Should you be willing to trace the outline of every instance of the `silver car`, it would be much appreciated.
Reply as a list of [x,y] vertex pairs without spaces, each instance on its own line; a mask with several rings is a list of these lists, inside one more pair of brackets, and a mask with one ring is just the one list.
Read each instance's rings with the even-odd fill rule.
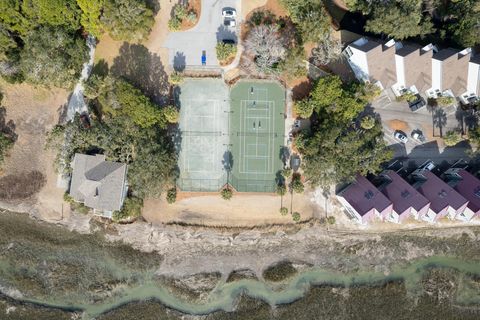
[[235,18],[236,16],[236,10],[232,8],[224,8],[222,11],[222,16],[225,18]]
[[408,138],[403,132],[399,131],[395,131],[394,136],[394,138],[398,140],[403,143],[407,143],[408,142]]

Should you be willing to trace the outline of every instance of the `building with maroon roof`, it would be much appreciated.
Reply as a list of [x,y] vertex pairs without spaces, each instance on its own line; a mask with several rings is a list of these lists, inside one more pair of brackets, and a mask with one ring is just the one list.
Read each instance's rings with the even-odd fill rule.
[[468,200],[466,199],[451,187],[428,169],[420,168],[411,173],[411,178],[413,182],[412,186],[428,200],[430,201],[430,210],[419,218],[429,222],[434,222],[443,217],[447,216],[452,219],[456,216],[464,212],[468,204]]
[[428,200],[399,175],[395,172],[391,170],[386,170],[380,174],[378,178],[380,179],[381,183],[378,188],[393,204],[393,209],[389,215],[384,216],[385,220],[397,223],[402,223],[406,218],[413,217],[418,219],[428,213],[430,205],[430,201]]
[[393,205],[391,201],[386,197],[369,181],[364,177],[358,174],[355,181],[337,194],[337,199],[339,200],[346,210],[347,215],[353,220],[362,224],[366,224],[373,220],[376,217],[383,219],[383,217],[391,215]]
[[474,217],[480,215],[480,180],[475,177],[467,171],[461,168],[451,168],[444,173],[444,178],[451,187],[452,187],[460,194],[468,200],[468,205],[464,212],[459,214],[455,216],[455,218],[464,221],[469,221]]

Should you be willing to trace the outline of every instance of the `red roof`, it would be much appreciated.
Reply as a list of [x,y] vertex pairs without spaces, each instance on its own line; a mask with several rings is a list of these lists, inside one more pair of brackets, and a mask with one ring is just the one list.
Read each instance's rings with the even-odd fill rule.
[[362,216],[363,216],[375,209],[380,213],[392,204],[373,184],[364,177],[360,175],[357,175],[356,180],[340,193],[341,196]]
[[417,211],[419,211],[429,204],[429,201],[406,181],[394,171],[390,170],[386,170],[379,176],[386,180],[379,188],[386,197],[392,201],[394,211],[400,215],[408,209],[413,208]]
[[453,209],[457,210],[467,203],[466,199],[433,173],[425,169],[423,170],[418,170],[413,173],[415,181],[414,186],[421,194],[431,202],[430,208],[436,213],[438,213],[445,209],[447,206],[451,206]]
[[463,169],[453,169],[446,171],[446,176],[450,185],[454,186],[454,189],[469,201],[468,208],[470,208],[474,213],[478,213],[480,210],[480,180],[475,177],[467,171]]

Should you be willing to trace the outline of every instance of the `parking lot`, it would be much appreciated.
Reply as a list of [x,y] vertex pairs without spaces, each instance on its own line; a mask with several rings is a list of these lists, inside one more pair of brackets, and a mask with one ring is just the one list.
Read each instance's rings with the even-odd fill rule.
[[[460,144],[454,147],[446,147],[441,138],[441,134],[445,134],[448,131],[462,127],[462,111],[451,108],[437,108],[432,110],[428,105],[414,112],[410,110],[407,103],[396,101],[393,96],[388,91],[384,91],[381,96],[372,103],[373,110],[378,113],[381,119],[387,143],[392,146],[395,151],[395,157],[411,161],[420,164],[429,159],[439,162],[445,161],[452,162],[460,158],[467,159],[466,151],[471,147],[466,143]],[[408,141],[404,144],[394,137],[395,131],[401,131],[408,137]],[[422,142],[412,137],[412,131],[422,132],[426,141]]]
[[[205,52],[206,57],[206,61],[205,65],[214,67],[219,66],[215,49],[217,42],[224,39],[237,40],[237,33],[241,15],[241,0],[202,0],[201,5],[201,15],[196,26],[187,31],[173,32],[169,34],[165,44],[169,51],[169,60],[171,65],[177,70],[182,71],[185,67],[202,65],[202,53]],[[221,11],[225,8],[232,8],[236,9],[236,27],[225,26]]]

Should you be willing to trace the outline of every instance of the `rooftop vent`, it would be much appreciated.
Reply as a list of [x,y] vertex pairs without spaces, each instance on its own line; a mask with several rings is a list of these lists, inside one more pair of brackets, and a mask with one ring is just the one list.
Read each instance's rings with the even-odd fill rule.
[[369,200],[373,198],[374,196],[374,195],[373,191],[369,190],[367,191],[366,191],[364,195],[366,199],[370,199]]
[[446,191],[442,189],[438,194],[439,197],[441,198],[445,198],[447,196],[447,192]]
[[401,194],[401,197],[405,199],[406,198],[410,196],[410,192],[408,190],[404,190]]

